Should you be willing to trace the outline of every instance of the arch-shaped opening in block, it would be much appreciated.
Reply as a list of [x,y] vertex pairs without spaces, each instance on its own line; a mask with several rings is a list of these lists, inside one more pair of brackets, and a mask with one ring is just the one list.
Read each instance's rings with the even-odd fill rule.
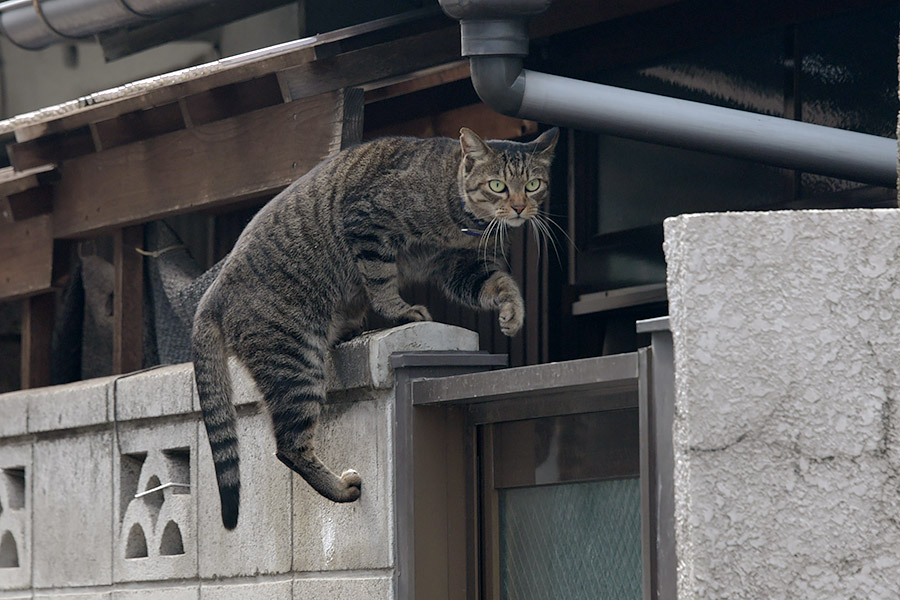
[[169,556],[184,554],[183,539],[178,525],[173,521],[169,521],[164,528],[160,544],[160,555]]
[[148,556],[146,538],[143,530],[140,524],[135,523],[130,530],[126,541],[125,554],[125,559],[143,558]]
[[10,531],[5,531],[0,538],[0,568],[15,568],[19,567],[19,560],[16,541]]
[[[151,515],[155,523],[160,511],[162,505],[164,501],[164,494],[163,489],[143,496],[142,498],[148,507]],[[161,486],[161,481],[156,475],[152,475],[148,480],[144,491],[152,490]]]

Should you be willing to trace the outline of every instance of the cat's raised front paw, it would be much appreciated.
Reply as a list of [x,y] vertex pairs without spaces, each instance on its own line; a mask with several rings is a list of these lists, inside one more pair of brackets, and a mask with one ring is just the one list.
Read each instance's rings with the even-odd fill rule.
[[525,314],[524,307],[520,302],[512,301],[501,304],[499,315],[499,322],[502,334],[511,337],[517,334],[521,328],[523,324]]
[[400,320],[407,322],[427,321],[431,321],[432,318],[427,308],[422,305],[412,305],[400,314]]

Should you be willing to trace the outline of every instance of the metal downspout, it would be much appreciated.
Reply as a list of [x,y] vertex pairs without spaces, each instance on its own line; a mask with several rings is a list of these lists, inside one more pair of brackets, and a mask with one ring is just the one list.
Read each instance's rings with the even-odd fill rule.
[[[461,19],[463,56],[469,56],[473,85],[484,102],[502,114],[612,135],[750,160],[765,164],[889,187],[897,186],[897,141],[893,139],[624,89],[522,69],[522,58],[527,54],[528,40],[522,5],[528,5],[535,15],[546,8],[548,2],[533,0],[482,3],[470,0],[439,0],[447,15]],[[499,18],[499,4],[518,5],[511,19]]]

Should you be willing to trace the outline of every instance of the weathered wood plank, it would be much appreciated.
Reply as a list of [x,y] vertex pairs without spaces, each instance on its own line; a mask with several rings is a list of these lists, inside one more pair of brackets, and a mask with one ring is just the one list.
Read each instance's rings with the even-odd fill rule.
[[17,142],[23,142],[86,126],[91,123],[110,119],[135,111],[152,109],[207,90],[234,83],[249,80],[268,72],[274,72],[314,59],[314,50],[310,45],[279,51],[272,50],[257,60],[243,61],[222,59],[228,66],[204,76],[199,76],[167,85],[148,89],[122,98],[84,107],[59,118],[17,128],[15,132]]
[[144,246],[143,227],[139,225],[120,229],[113,235],[114,247],[114,274],[115,272],[113,303],[113,361],[112,368],[114,375],[142,369],[143,299],[143,258],[136,250]]
[[56,190],[53,215],[54,235],[58,238],[80,237],[111,229],[199,209],[217,206],[278,191],[302,175],[331,153],[348,143],[351,135],[358,140],[362,110],[362,94],[357,90],[341,90],[294,102],[279,105],[66,161],[61,168],[62,179]]
[[45,215],[26,220],[10,223],[0,220],[0,300],[10,300],[51,290],[53,244],[50,215]]
[[23,389],[28,389],[51,385],[51,345],[55,305],[55,295],[51,293],[44,293],[22,299],[21,364],[21,385]]
[[449,63],[404,76],[388,81],[382,80],[375,85],[363,87],[366,91],[366,103],[377,102],[417,92],[449,83],[470,78],[470,70],[468,59],[462,59],[454,63]]
[[418,137],[426,137],[441,136],[457,138],[461,127],[465,126],[475,131],[483,137],[493,139],[512,139],[537,132],[537,122],[509,117],[498,114],[484,104],[476,104],[425,117],[388,125],[378,129],[364,132],[366,140],[388,135],[410,135]]
[[291,98],[302,98],[344,87],[389,78],[459,60],[460,54],[460,43],[458,26],[433,31],[349,52],[284,69],[279,76],[289,91]]
[[25,142],[9,143],[6,148],[12,165],[16,171],[24,171],[42,167],[46,165],[56,165],[71,157],[93,152],[95,148],[93,137],[89,127],[85,126],[79,128]]
[[16,194],[41,185],[57,181],[59,177],[53,166],[45,165],[38,168],[22,171],[18,171],[11,167],[7,167],[0,169],[0,197]]
[[95,146],[99,146],[98,150],[107,149],[144,139],[176,131],[185,127],[180,108],[177,102],[172,102],[155,108],[151,110],[144,110],[127,113],[115,118],[96,122],[93,126],[97,138]]
[[52,209],[52,188],[48,185],[28,189],[5,197],[0,196],[0,217],[9,222],[20,221],[44,214],[49,214]]
[[252,80],[221,86],[203,93],[197,94],[184,98],[184,106],[190,116],[190,122],[194,125],[201,125],[284,102],[276,74],[270,74]]

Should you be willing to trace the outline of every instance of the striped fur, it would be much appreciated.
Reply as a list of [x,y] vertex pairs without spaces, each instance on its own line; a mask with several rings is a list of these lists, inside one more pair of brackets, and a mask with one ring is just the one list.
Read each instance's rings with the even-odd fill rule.
[[[249,370],[261,392],[272,421],[277,447],[276,456],[322,495],[336,502],[354,502],[361,494],[361,479],[352,469],[337,476],[317,458],[313,446],[315,428],[325,396],[325,356],[338,340],[360,330],[367,308],[396,321],[431,320],[427,307],[406,304],[397,291],[404,281],[432,280],[452,299],[474,308],[498,309],[501,328],[506,335],[516,335],[524,320],[524,305],[517,285],[501,265],[505,231],[535,219],[539,204],[548,197],[549,170],[557,137],[555,128],[529,144],[484,140],[463,128],[459,142],[449,139],[384,138],[350,148],[314,168],[263,207],[243,232],[219,274],[198,305],[193,332],[193,360],[198,391],[219,485],[224,527],[231,529],[237,525],[240,487],[237,435],[225,356],[233,353]],[[485,228],[480,238],[461,231]]]

